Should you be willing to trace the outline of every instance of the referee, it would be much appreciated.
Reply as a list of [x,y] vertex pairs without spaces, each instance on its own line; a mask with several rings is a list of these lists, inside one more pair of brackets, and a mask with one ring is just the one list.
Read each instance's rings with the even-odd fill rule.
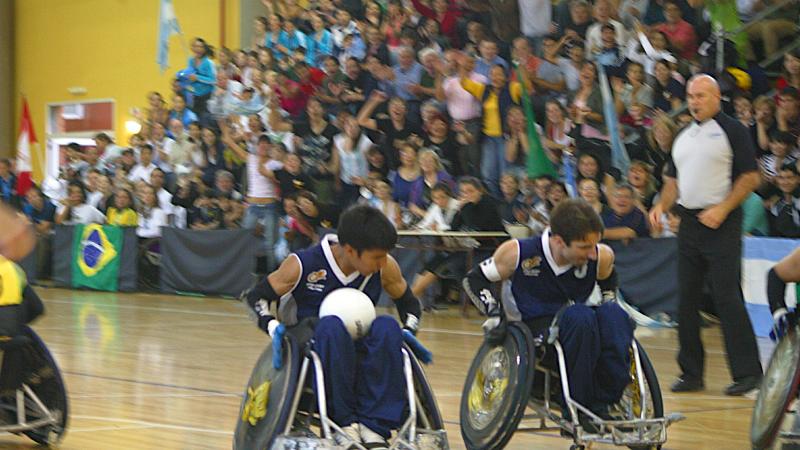
[[755,337],[745,307],[740,283],[741,273],[742,211],[739,206],[759,184],[760,180],[753,143],[748,130],[735,119],[721,112],[719,85],[709,75],[697,75],[689,81],[687,91],[688,107],[695,121],[678,134],[674,142],[659,202],[650,210],[650,220],[654,227],[659,227],[662,213],[669,210],[677,200],[681,223],[678,235],[678,273],[680,300],[678,315],[680,348],[677,361],[683,373],[671,386],[672,392],[692,392],[704,389],[704,351],[701,339],[699,309],[702,301],[704,281],[710,280],[712,300],[721,322],[726,351],[733,381],[724,391],[726,395],[736,396],[743,395],[759,386],[762,373]]

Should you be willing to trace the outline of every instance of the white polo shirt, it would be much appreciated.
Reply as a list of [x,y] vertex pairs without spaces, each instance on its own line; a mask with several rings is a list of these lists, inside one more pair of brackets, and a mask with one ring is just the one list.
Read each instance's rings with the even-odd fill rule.
[[721,203],[729,194],[736,179],[743,173],[758,170],[753,140],[748,130],[737,120],[721,112],[714,117],[701,123],[695,121],[679,133],[674,142],[667,169],[666,175],[677,179],[679,194],[679,204],[688,209],[703,209]]

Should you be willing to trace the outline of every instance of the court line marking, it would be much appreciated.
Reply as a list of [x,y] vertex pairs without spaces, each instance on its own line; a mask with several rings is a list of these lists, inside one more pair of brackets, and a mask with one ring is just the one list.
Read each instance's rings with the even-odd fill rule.
[[108,417],[81,415],[71,415],[70,417],[74,419],[91,420],[106,422],[114,422],[141,425],[141,426],[155,428],[160,428],[185,431],[190,431],[213,434],[217,434],[231,436],[235,433],[231,431],[224,431],[215,429],[166,424],[167,423],[151,422],[131,419]]
[[212,393],[194,394],[160,394],[153,393],[149,394],[70,394],[69,399],[92,399],[105,398],[109,399],[114,398],[210,398],[214,397],[231,398],[241,398],[241,395],[237,394]]
[[[203,315],[221,317],[235,317],[246,318],[247,314],[245,312],[239,313],[212,312],[206,311],[200,311],[187,309],[171,308],[164,308],[145,306],[119,304],[113,305],[92,303],[93,306],[100,308],[112,308],[123,309],[144,310],[161,312],[180,313],[198,315]],[[53,299],[49,299],[44,301],[47,303],[55,303],[71,305],[76,304],[80,305],[88,303],[86,302],[61,300]]]
[[82,428],[74,428],[70,427],[68,431],[70,434],[79,433],[87,433],[96,432],[113,431],[136,430],[140,430],[157,428],[149,425],[132,425],[130,426],[110,426],[104,427]]
[[112,376],[100,375],[69,371],[62,371],[62,372],[69,375],[100,379],[146,385],[159,387],[188,390],[191,391],[224,395],[235,395],[241,397],[241,394],[234,393],[188,386],[184,386],[166,383],[148,381],[144,381]]

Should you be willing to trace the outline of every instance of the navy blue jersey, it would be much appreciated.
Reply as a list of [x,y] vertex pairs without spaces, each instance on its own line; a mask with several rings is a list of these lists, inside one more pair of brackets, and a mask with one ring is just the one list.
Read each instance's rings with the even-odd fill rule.
[[347,287],[362,290],[377,306],[382,290],[380,273],[363,276],[358,271],[346,276],[336,263],[331,250],[331,245],[339,242],[336,235],[330,234],[323,237],[319,244],[297,252],[289,257],[297,257],[301,267],[301,275],[297,283],[290,292],[284,295],[280,300],[278,318],[289,326],[307,317],[318,317],[320,305],[328,293],[340,288]]
[[544,235],[519,240],[519,257],[516,268],[511,278],[511,293],[523,320],[556,314],[561,307],[569,300],[579,303],[585,302],[593,292],[597,277],[597,260],[590,260],[585,266],[558,266],[550,252],[549,243],[549,231],[545,231]]

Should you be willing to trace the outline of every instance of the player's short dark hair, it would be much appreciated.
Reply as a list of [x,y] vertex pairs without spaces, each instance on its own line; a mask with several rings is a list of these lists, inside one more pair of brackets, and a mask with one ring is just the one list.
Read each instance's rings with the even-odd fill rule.
[[551,234],[560,236],[564,241],[566,245],[570,245],[571,241],[582,240],[592,233],[602,233],[604,228],[601,219],[589,203],[582,199],[576,198],[572,198],[564,200],[557,204],[551,213],[550,218],[550,222]]
[[340,245],[349,245],[355,249],[359,255],[365,250],[394,250],[398,238],[396,229],[385,215],[378,209],[365,205],[356,205],[347,209],[340,217],[337,229],[337,233]]

